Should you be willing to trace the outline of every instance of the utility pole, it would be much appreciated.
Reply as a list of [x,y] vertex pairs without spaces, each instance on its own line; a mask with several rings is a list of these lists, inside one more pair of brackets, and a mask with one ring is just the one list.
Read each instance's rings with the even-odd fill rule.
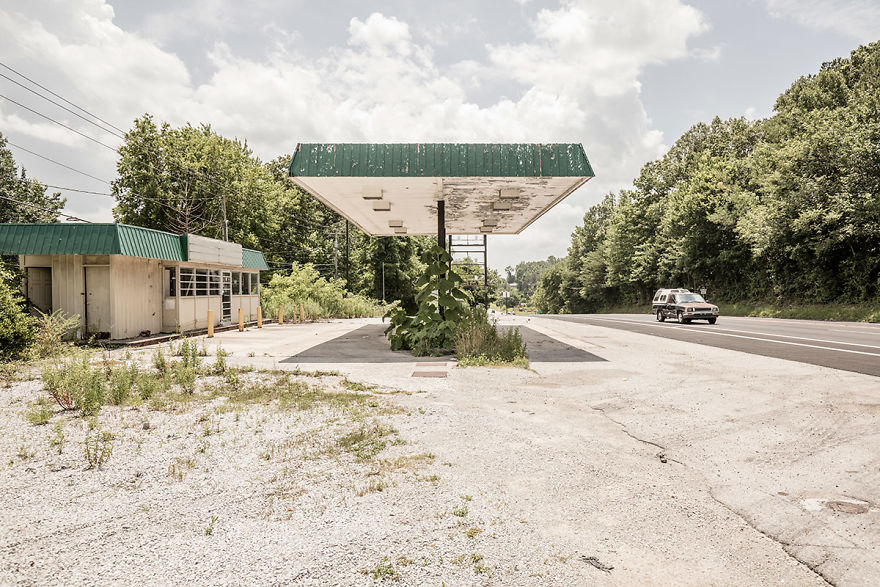
[[334,229],[334,279],[338,278],[338,224]]
[[385,263],[383,260],[382,265],[382,298],[383,304],[385,301]]

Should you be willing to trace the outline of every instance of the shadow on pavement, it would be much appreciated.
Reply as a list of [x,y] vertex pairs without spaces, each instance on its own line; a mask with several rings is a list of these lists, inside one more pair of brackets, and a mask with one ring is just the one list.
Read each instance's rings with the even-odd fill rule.
[[[392,351],[384,333],[386,324],[368,324],[329,341],[319,344],[293,356],[283,359],[280,363],[319,363],[323,364],[342,363],[398,363],[431,362],[445,363],[451,356],[431,357],[414,357],[409,351]],[[602,358],[552,338],[527,327],[520,327],[523,338],[527,345],[529,360],[536,362],[590,362],[605,361]]]

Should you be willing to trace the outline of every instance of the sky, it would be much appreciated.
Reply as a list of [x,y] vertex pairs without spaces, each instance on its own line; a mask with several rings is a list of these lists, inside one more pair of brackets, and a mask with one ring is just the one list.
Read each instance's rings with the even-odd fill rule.
[[[505,0],[412,2],[407,0],[306,2],[299,0],[106,1],[102,0],[0,0],[0,61],[123,130],[144,112],[174,125],[208,123],[222,135],[244,139],[262,161],[291,153],[298,142],[582,142],[597,176],[519,235],[490,237],[489,258],[492,268],[566,254],[572,232],[588,209],[607,194],[629,186],[645,163],[658,157],[691,125],[717,116],[759,118],[771,115],[774,101],[797,77],[818,71],[820,65],[880,37],[880,0]],[[114,148],[122,142],[0,76],[0,132],[13,143],[94,177],[86,177],[12,146],[17,161],[44,184],[105,193],[115,175],[116,152],[28,111],[29,107]],[[64,189],[68,213],[93,221],[112,221],[113,198]],[[0,68],[0,74],[19,80],[10,70]]]

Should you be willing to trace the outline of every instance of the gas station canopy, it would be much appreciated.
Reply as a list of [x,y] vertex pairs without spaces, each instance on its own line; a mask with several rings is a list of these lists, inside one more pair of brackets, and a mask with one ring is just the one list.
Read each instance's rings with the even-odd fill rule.
[[454,144],[420,143],[398,144],[298,144],[289,168],[290,179],[371,236],[438,235],[438,202],[445,202],[445,232],[452,234],[517,234],[595,175],[581,144]]

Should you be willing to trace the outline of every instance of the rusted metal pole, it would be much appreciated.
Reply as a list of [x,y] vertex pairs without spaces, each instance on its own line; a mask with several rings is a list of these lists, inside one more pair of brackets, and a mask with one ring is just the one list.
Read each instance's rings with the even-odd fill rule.
[[445,249],[446,245],[445,209],[445,200],[438,200],[437,204],[438,220],[438,246]]

